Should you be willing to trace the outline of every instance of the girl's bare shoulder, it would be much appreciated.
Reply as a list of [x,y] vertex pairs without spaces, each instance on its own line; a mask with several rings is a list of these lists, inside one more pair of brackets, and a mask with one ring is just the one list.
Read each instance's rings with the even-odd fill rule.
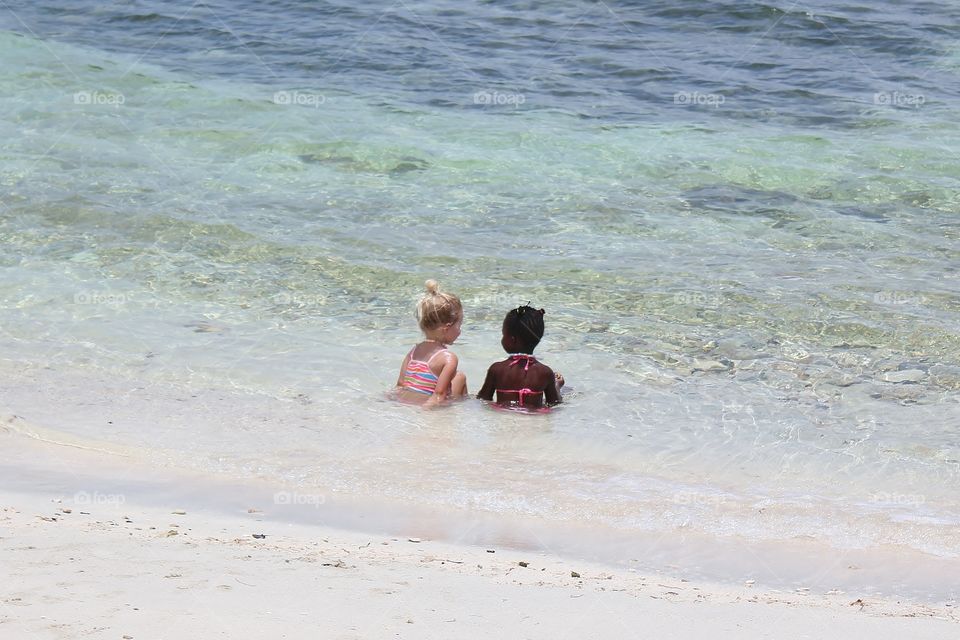
[[538,360],[536,364],[537,369],[539,369],[551,374],[552,376],[553,372],[553,371],[551,367],[550,367],[544,363]]

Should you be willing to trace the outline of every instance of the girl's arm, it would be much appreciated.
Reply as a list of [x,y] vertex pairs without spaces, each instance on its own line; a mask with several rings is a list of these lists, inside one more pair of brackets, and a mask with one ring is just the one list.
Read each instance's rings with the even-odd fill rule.
[[398,377],[396,386],[401,387],[403,383],[403,377],[410,359],[412,352],[407,354],[402,363]]
[[552,369],[546,367],[549,373],[549,380],[546,385],[544,391],[545,402],[550,405],[562,403],[562,398],[559,392],[558,385],[558,380]]
[[458,365],[458,359],[456,355],[448,351],[444,355],[444,363],[438,378],[436,389],[424,406],[435,406],[447,399],[447,392],[457,371]]
[[496,377],[494,373],[494,369],[495,365],[492,365],[488,370],[484,383],[481,389],[477,394],[477,398],[483,400],[492,401],[494,397],[495,387],[495,381]]

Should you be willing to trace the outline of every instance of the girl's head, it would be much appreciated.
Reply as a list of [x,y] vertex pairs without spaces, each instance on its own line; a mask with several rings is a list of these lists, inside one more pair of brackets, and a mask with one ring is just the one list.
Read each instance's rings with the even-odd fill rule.
[[535,309],[526,304],[508,312],[504,320],[502,329],[503,335],[501,343],[504,349],[509,353],[532,353],[544,335],[544,319],[545,311],[541,309]]
[[419,325],[426,337],[447,344],[453,343],[459,335],[463,317],[463,309],[460,299],[455,295],[440,291],[438,283],[432,279],[425,282],[427,292],[421,299],[417,308],[417,317]]

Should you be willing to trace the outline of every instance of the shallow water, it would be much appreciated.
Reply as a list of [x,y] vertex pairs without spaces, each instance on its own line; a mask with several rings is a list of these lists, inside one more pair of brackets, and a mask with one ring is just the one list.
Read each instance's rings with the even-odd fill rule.
[[[4,139],[0,172],[0,337],[9,384],[62,384],[61,376],[88,376],[89,383],[53,387],[47,423],[81,438],[141,448],[155,461],[240,477],[251,474],[317,491],[372,496],[459,513],[504,514],[642,532],[690,531],[764,541],[809,537],[845,549],[900,545],[940,557],[960,556],[960,337],[960,263],[957,8],[947,3],[915,2],[880,8],[841,2],[755,4],[684,2],[656,8],[641,4],[377,5],[131,3],[117,7],[43,2],[0,9],[0,132]],[[547,416],[504,415],[470,401],[430,415],[385,400],[403,355],[418,338],[411,309],[427,276],[461,295],[466,309],[463,338],[455,347],[475,391],[489,363],[500,357],[498,327],[506,309],[528,300],[547,309],[547,336],[537,353],[566,377],[573,390],[564,406]],[[179,416],[148,411],[167,384],[196,399]],[[56,419],[56,406],[81,407],[84,392],[114,421]],[[110,377],[136,383],[124,395],[104,390]]]

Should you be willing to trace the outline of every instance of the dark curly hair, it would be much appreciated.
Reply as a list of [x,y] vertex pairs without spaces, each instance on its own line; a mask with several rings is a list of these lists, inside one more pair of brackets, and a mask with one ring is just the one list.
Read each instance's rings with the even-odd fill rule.
[[504,320],[503,328],[506,333],[514,337],[525,347],[524,351],[531,354],[542,338],[545,330],[544,320],[545,310],[532,308],[529,304],[522,305],[508,312]]

